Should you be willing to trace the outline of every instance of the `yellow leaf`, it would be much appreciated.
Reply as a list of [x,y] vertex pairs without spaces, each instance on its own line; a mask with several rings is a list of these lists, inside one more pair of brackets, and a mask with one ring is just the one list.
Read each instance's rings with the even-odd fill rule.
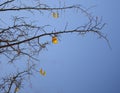
[[53,12],[52,14],[53,18],[58,18],[59,17],[59,13],[57,12]]
[[43,72],[42,67],[40,70],[40,74],[44,73]]
[[58,41],[57,37],[53,36],[55,37],[52,37],[52,42],[53,44],[57,44],[58,42]]
[[43,70],[42,72],[42,67],[40,70],[40,74],[42,74]]
[[15,93],[19,91],[19,88],[17,86],[15,89]]
[[40,70],[40,74],[44,76],[46,76],[46,72],[42,70],[42,67]]
[[44,70],[43,75],[44,76],[46,76],[46,72]]

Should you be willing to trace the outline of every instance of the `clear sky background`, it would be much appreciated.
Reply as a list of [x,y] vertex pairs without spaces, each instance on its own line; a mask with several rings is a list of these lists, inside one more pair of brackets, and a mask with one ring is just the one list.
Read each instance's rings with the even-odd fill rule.
[[[120,7],[120,1],[118,0],[65,0],[63,1],[66,5],[79,4],[83,5],[85,7],[89,7],[95,5],[97,5],[95,7],[89,10],[93,15],[98,16],[103,18],[103,22],[107,23],[107,24],[102,31],[103,33],[107,34],[107,36],[110,42],[112,49],[109,48],[105,40],[101,39],[100,39],[94,34],[87,34],[84,36],[79,36],[76,34],[70,34],[62,35],[58,44],[56,45],[51,44],[47,48],[47,50],[42,51],[39,57],[40,61],[38,68],[42,67],[46,72],[47,73],[46,77],[44,77],[39,74],[34,75],[31,79],[32,86],[27,85],[18,93],[73,93],[120,93],[120,42],[119,44],[120,36],[120,15],[119,11]],[[59,30],[64,29],[63,25],[65,25],[67,21],[69,26],[68,28],[73,28],[77,25],[83,25],[81,24],[87,21],[83,17],[84,15],[75,10],[71,10],[73,11],[67,11],[63,12],[63,10],[60,14],[60,18],[56,19],[52,18],[50,13],[45,13],[39,17],[36,17],[36,20],[41,18],[41,20],[39,24],[47,24],[45,23],[51,24],[56,27],[56,31],[57,29]],[[58,0],[40,0],[52,6],[59,6],[59,4]],[[43,20],[42,20],[43,19],[41,16],[42,16],[47,19]]]

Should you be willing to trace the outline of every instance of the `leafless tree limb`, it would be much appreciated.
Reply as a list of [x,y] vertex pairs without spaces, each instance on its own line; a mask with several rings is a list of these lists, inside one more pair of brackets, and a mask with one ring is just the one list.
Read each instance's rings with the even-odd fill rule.
[[34,65],[33,65],[31,66],[27,69],[23,71],[19,72],[18,72],[15,74],[10,74],[9,76],[5,77],[4,76],[1,80],[2,83],[0,85],[0,92],[3,93],[14,93],[12,92],[17,93],[11,89],[13,88],[16,89],[14,88],[19,88],[19,89],[23,87],[22,85],[25,80],[28,76],[32,75],[32,70],[34,70]]
[[[99,17],[93,17],[89,12],[88,14],[88,10],[81,7],[83,6],[79,5],[75,5],[59,7],[51,7],[45,4],[41,4],[40,1],[38,0],[39,3],[36,4],[31,6],[31,5],[24,4],[21,0],[11,0],[7,0],[0,3],[0,13],[4,13],[3,12],[7,14],[9,12],[20,12],[25,11],[29,12],[34,13],[37,11],[41,13],[45,11],[53,12],[51,11],[55,10],[59,11],[60,10],[68,10],[75,9],[79,10],[88,18],[88,22],[87,23],[74,28],[75,29],[70,29],[66,28],[70,25],[66,24],[66,25],[64,28],[64,30],[59,30],[55,31],[47,29],[45,28],[50,27],[52,27],[48,24],[49,25],[42,25],[44,26],[37,25],[32,22],[30,22],[26,21],[24,16],[19,16],[13,15],[13,19],[9,21],[12,23],[7,26],[3,27],[1,25],[0,30],[0,56],[4,56],[8,59],[10,63],[15,63],[15,61],[19,58],[24,57],[31,59],[35,61],[39,61],[36,56],[37,54],[38,56],[42,49],[47,48],[45,47],[51,43],[51,40],[47,40],[44,42],[41,41],[42,38],[47,37],[57,36],[62,34],[75,33],[82,35],[88,33],[95,33],[98,37],[102,38],[107,41],[107,42],[110,47],[109,41],[107,38],[101,31],[105,25],[105,23],[102,23],[102,19],[97,18]],[[11,93],[11,91],[15,93],[16,92],[12,90],[12,87],[22,88],[21,87],[25,77],[32,74],[31,70],[36,70],[33,68],[33,64],[32,66],[27,68],[28,69],[21,72],[17,72],[17,74],[14,74],[10,75],[7,77],[2,78],[0,82],[0,91],[3,93]],[[14,3],[17,2],[18,2],[19,1],[19,3]],[[0,19],[0,20],[4,20],[2,19]]]

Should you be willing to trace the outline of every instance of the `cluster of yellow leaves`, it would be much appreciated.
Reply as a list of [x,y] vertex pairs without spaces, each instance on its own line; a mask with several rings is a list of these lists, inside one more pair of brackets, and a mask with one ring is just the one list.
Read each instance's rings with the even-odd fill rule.
[[56,36],[52,37],[52,42],[53,44],[57,44],[58,42],[58,40]]
[[[53,44],[57,44],[58,42],[58,40],[56,36],[53,36],[52,38],[52,42]],[[53,18],[58,18],[59,16],[58,12],[53,12],[52,14]],[[40,71],[39,71],[41,75],[46,76],[46,72],[42,70],[42,69],[41,67]]]
[[46,76],[46,72],[42,70],[42,67],[39,72],[40,72],[41,75]]
[[[53,36],[52,38],[52,42],[53,44],[57,44],[58,42],[58,40],[56,36]],[[53,18],[59,18],[59,13],[57,12],[53,12],[52,14]]]
[[57,12],[53,12],[52,14],[53,18],[59,18],[59,13]]

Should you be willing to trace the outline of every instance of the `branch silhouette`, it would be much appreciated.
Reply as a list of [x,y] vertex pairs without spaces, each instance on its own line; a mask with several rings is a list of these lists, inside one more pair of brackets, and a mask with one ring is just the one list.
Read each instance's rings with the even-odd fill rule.
[[[50,6],[46,4],[43,4],[39,1],[41,0],[34,0],[32,1],[36,4],[30,5],[23,2],[25,1],[19,0],[5,0],[0,3],[0,14],[5,13],[6,15],[10,13],[13,19],[10,19],[7,21],[11,23],[6,25],[5,19],[0,18],[0,23],[5,25],[1,25],[0,28],[0,55],[1,59],[3,56],[9,61],[6,63],[17,64],[16,61],[17,60],[20,58],[30,59],[26,62],[25,60],[24,64],[31,63],[31,66],[28,66],[28,68],[26,70],[20,71],[11,75],[11,74],[6,77],[1,78],[0,85],[0,92],[3,93],[16,93],[17,90],[22,88],[22,83],[24,82],[24,78],[25,78],[30,75],[32,76],[33,75],[33,71],[36,72],[40,72],[38,71],[37,71],[34,64],[37,64],[36,61],[39,62],[38,56],[41,51],[41,50],[46,49],[47,46],[51,43],[52,43],[52,38],[54,36],[59,37],[59,35],[67,34],[71,33],[72,34],[77,34],[80,36],[89,33],[96,33],[94,34],[101,38],[103,38],[108,44],[110,48],[110,46],[109,41],[104,33],[102,33],[102,29],[104,28],[105,24],[106,23],[103,23],[101,18],[95,17],[90,14],[87,9],[84,8],[80,5],[79,4],[75,5],[65,5],[58,7]],[[34,19],[30,19],[29,21],[26,21],[26,17],[24,16],[24,12],[25,10],[28,14],[29,11],[34,18],[34,13],[38,12],[43,13],[47,11],[48,12],[53,13],[53,11],[62,11],[66,10],[66,12],[69,10],[73,11],[73,9],[76,9],[80,13],[84,15],[84,17],[88,19],[88,22],[85,24],[77,26],[76,27],[71,29],[72,28],[67,29],[67,27],[68,25],[64,26],[64,30],[57,30],[55,31],[48,29],[45,28],[50,27],[52,28],[51,24],[47,24],[42,26],[34,24]],[[49,39],[43,42],[42,41],[41,39],[46,37],[50,37],[51,39]],[[23,15],[22,16],[18,15],[15,15],[18,13],[23,13]],[[0,60],[1,63],[4,60]],[[58,17],[59,16],[55,17],[58,18]]]

